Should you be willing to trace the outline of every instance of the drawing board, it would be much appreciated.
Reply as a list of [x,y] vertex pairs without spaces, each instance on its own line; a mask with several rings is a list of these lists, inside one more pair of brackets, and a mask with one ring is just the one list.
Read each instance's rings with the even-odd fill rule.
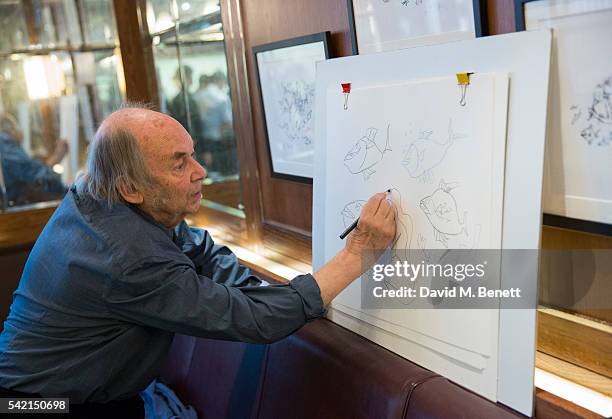
[[[313,232],[313,263],[315,271],[344,246],[338,235],[358,214],[360,206],[371,194],[390,188],[398,210],[398,230],[403,231],[404,242],[397,247],[414,251],[427,248],[538,249],[541,217],[541,192],[551,34],[547,31],[506,35],[369,55],[343,58],[317,64],[316,125]],[[483,395],[530,415],[533,407],[533,380],[535,345],[535,310],[458,310],[362,309],[358,280],[335,299],[328,313],[331,319],[409,359]],[[500,287],[520,286],[537,289],[537,269],[520,279],[501,274]],[[461,91],[454,74],[467,71],[473,72],[466,94],[466,107],[459,105]],[[441,221],[430,208],[442,205],[454,216]],[[339,84],[352,83],[347,110],[342,109],[345,99]]]

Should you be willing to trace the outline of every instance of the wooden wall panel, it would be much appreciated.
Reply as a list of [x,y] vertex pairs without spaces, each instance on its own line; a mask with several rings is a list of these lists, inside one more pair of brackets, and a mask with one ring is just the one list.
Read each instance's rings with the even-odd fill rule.
[[113,0],[113,4],[115,13],[126,88],[126,99],[132,101],[150,104],[154,109],[158,109],[158,102],[156,78],[151,42],[143,34],[148,35],[144,0]]
[[271,177],[266,136],[254,60],[252,54],[252,47],[258,45],[329,30],[332,35],[332,53],[336,56],[350,55],[351,48],[346,0],[268,0],[264,2],[260,0],[242,0],[242,16],[244,27],[244,36],[247,58],[247,66],[257,154],[263,210],[263,223],[278,226],[309,236],[311,232],[312,202],[312,185],[303,184]]
[[486,0],[488,19],[488,27],[490,36],[491,35],[515,32],[514,4],[514,0]]
[[2,271],[2,275],[0,279],[0,332],[3,328],[3,323],[7,316],[12,302],[13,293],[17,287],[26,261],[29,255],[32,246],[24,246],[7,250],[0,250],[0,266]]

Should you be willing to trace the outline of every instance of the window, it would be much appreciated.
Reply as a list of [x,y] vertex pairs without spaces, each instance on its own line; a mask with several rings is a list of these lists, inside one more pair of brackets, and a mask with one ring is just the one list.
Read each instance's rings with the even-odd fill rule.
[[0,42],[0,198],[2,211],[12,211],[33,204],[61,198],[78,174],[85,161],[87,146],[101,120],[121,102],[124,93],[121,63],[118,57],[117,40],[111,0],[16,0],[0,3],[1,19],[6,34]]
[[152,39],[161,111],[177,119],[190,133],[194,141],[197,160],[206,168],[208,175],[203,184],[203,204],[244,218],[239,181],[239,171],[235,137],[233,128],[232,107],[227,75],[227,65],[220,6],[217,0],[174,1],[170,0],[150,0],[147,4],[147,22]]

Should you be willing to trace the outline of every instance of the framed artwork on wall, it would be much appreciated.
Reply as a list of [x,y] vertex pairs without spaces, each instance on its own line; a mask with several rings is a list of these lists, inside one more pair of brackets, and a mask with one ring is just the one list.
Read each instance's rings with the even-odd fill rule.
[[393,50],[417,46],[429,45],[473,38],[486,35],[486,1],[478,0],[460,0],[456,1],[440,0],[347,0],[353,55]]
[[329,58],[330,32],[324,32],[252,47],[257,71],[259,88],[266,131],[272,177],[308,183],[312,183],[314,151],[314,102],[316,62]]
[[610,46],[612,38],[612,0],[515,0],[515,13],[517,30],[553,29],[553,54],[552,52],[543,200],[544,224],[612,236],[612,57]]

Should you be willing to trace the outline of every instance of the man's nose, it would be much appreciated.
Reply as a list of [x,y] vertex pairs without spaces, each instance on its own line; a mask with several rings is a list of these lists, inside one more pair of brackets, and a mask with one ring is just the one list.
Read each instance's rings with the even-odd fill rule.
[[206,177],[207,173],[203,166],[198,162],[194,159],[195,164],[196,166],[194,171],[192,175],[192,180],[193,182],[200,181]]

